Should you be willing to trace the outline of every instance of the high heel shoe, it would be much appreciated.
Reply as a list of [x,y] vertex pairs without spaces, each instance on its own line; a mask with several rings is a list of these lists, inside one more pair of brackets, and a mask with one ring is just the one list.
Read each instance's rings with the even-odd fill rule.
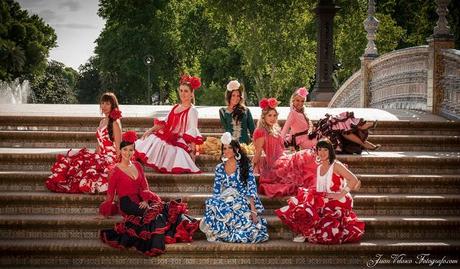
[[374,147],[370,149],[370,150],[374,151],[379,149],[380,147],[381,149],[381,144],[378,144],[374,145]]
[[369,151],[375,151],[381,148],[381,144],[377,144],[375,145],[371,148],[364,148],[363,146],[363,150],[367,152],[369,155]]
[[372,130],[376,129],[378,122],[376,119],[373,123],[373,125],[368,129]]

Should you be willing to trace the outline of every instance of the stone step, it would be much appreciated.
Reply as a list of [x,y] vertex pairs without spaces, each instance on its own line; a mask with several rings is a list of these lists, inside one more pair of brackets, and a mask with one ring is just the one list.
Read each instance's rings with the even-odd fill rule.
[[[357,174],[358,178],[362,181],[362,186],[359,192],[366,193],[395,194],[401,193],[412,194],[433,194],[437,193],[450,194],[455,194],[460,193],[460,175],[454,175],[428,174],[424,175],[416,174]],[[152,190],[156,192],[197,193],[211,193],[213,188],[214,174],[209,172],[198,174],[163,174],[152,172],[147,172],[146,175]],[[50,171],[0,171],[0,192],[23,191],[44,192],[49,192],[44,185],[44,181],[50,175]]]
[[[386,195],[382,194],[371,194],[359,193],[353,195],[354,199],[354,208],[359,216],[389,216],[394,215],[417,216],[453,216],[460,215],[460,195],[456,194],[390,194]],[[19,215],[36,214],[40,215],[45,214],[71,215],[75,214],[79,215],[90,214],[96,215],[100,204],[104,199],[105,195],[63,194],[44,192],[40,193],[34,192],[4,192],[0,194],[0,215]],[[188,203],[190,214],[198,216],[202,215],[204,211],[205,200],[211,196],[211,194],[190,193],[157,193],[165,201],[181,198]],[[269,216],[273,214],[273,210],[285,206],[288,197],[276,198],[270,199],[262,195],[261,200],[266,210],[265,215]]]
[[[82,131],[95,132],[95,129],[98,125],[101,118],[89,116],[88,117],[78,116],[63,117],[61,116],[28,116],[6,115],[0,115],[0,130],[42,131]],[[375,134],[389,134],[393,135],[397,134],[414,135],[460,135],[460,122],[442,121],[426,121],[418,119],[410,120],[396,120],[391,120],[379,121],[377,128],[372,132]],[[153,124],[153,117],[123,117],[122,122],[123,130],[131,129],[143,132]],[[201,132],[206,133],[222,133],[223,129],[218,118],[200,118],[198,126]],[[284,124],[285,118],[280,118],[279,122],[281,126]]]
[[[79,215],[28,215],[24,216],[12,215],[2,215],[0,221],[0,238],[5,239],[67,239],[72,240],[91,239],[98,238],[99,230],[113,227],[118,222],[122,219],[120,215],[108,219],[97,216]],[[366,231],[364,240],[389,239],[393,240],[448,239],[460,240],[460,234],[457,232],[460,227],[460,217],[424,217],[416,218],[412,217],[391,216],[359,217],[359,219],[366,223]],[[293,236],[292,232],[275,216],[267,216],[270,239],[280,239],[291,240]],[[205,239],[205,235],[201,231],[197,231],[194,236],[194,240]]]
[[204,240],[199,240],[189,244],[177,244],[167,245],[165,254],[155,258],[147,258],[139,254],[135,254],[135,250],[121,250],[112,248],[95,239],[89,240],[65,240],[46,239],[42,240],[0,240],[0,264],[8,267],[13,265],[32,266],[36,265],[43,266],[51,265],[64,267],[71,266],[96,266],[100,265],[111,266],[118,266],[127,265],[131,267],[168,265],[181,267],[185,264],[191,266],[211,265],[232,266],[243,265],[260,266],[319,265],[353,265],[363,267],[367,264],[372,265],[378,255],[382,255],[380,261],[390,263],[391,255],[397,253],[405,255],[399,261],[399,265],[411,261],[415,264],[415,258],[422,253],[428,254],[431,259],[444,259],[443,266],[447,263],[453,266],[458,266],[460,244],[459,240],[365,240],[361,243],[340,245],[317,245],[306,243],[296,243],[286,240],[272,240],[259,244],[237,244],[208,242]]
[[[96,144],[94,132],[62,131],[0,131],[0,147],[23,148],[73,148],[92,147]],[[434,135],[371,135],[369,140],[376,144],[382,144],[381,151],[447,151],[460,150],[460,136]],[[210,136],[215,137],[220,137],[221,133],[203,133],[204,137]],[[143,134],[139,131],[139,137]]]
[[[460,152],[389,152],[378,151],[357,155],[339,155],[338,159],[347,164],[354,173],[379,174],[431,174],[434,170],[438,174],[460,174]],[[69,149],[22,148],[20,149],[4,148],[0,148],[0,171],[16,170],[31,171],[49,171],[51,165],[55,162],[57,154],[65,154]],[[218,156],[204,155],[198,155],[196,161],[197,165],[204,172],[214,171],[215,166],[220,160]],[[152,171],[148,167],[146,171]]]

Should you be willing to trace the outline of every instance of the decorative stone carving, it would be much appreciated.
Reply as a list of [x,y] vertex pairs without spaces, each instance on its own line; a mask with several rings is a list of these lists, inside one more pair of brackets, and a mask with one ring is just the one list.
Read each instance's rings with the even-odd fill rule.
[[377,48],[375,42],[376,31],[378,27],[379,23],[379,22],[375,16],[374,18],[375,10],[375,1],[373,0],[369,0],[368,7],[368,15],[366,19],[363,23],[365,29],[367,33],[367,38],[368,42],[365,51],[364,55],[367,56],[375,56],[375,58],[378,54]]
[[436,0],[437,7],[436,11],[438,15],[438,20],[434,29],[434,36],[451,36],[450,29],[449,25],[448,27],[448,22],[446,17],[448,13],[448,11],[447,7],[450,1],[451,0]]

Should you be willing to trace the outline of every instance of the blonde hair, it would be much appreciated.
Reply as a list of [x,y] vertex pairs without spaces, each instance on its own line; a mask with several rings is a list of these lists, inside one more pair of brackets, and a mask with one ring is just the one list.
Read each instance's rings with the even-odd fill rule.
[[277,121],[273,126],[270,126],[266,123],[265,118],[268,113],[273,110],[274,111],[275,111],[277,117],[279,115],[278,111],[274,108],[272,108],[268,107],[268,108],[262,110],[261,116],[260,119],[257,124],[257,127],[265,129],[268,133],[274,136],[276,136],[280,135],[281,131],[281,129],[278,123]]

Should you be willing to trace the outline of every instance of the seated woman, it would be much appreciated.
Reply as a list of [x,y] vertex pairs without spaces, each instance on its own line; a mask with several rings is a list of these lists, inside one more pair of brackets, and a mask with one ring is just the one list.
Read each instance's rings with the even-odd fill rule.
[[303,87],[294,91],[290,99],[290,111],[281,132],[281,136],[285,139],[285,145],[288,146],[293,147],[297,150],[302,149],[310,149],[315,147],[317,141],[315,137],[311,137],[313,130],[313,125],[311,121],[306,114],[304,105],[308,94],[308,90]]
[[232,134],[233,139],[237,140],[241,143],[249,144],[251,142],[251,138],[255,128],[253,119],[252,115],[250,111],[245,105],[244,96],[243,97],[244,90],[244,86],[236,80],[232,80],[227,84],[226,99],[227,107],[221,108],[219,111],[220,119],[221,123],[224,128],[225,132],[228,132]]
[[267,221],[260,216],[264,210],[257,193],[256,181],[247,156],[241,149],[238,140],[232,140],[231,134],[227,132],[221,137],[222,147],[222,160],[224,161],[216,166],[213,196],[206,201],[206,207],[204,216],[200,223],[200,229],[206,234],[208,241],[217,241],[237,243],[258,243],[268,240],[267,225]]
[[147,256],[155,256],[165,252],[165,243],[186,242],[191,242],[193,234],[198,228],[198,221],[186,215],[187,205],[179,200],[166,203],[161,201],[160,197],[150,190],[141,165],[137,162],[131,160],[134,153],[134,143],[137,138],[135,131],[129,131],[124,134],[120,147],[121,151],[121,162],[114,167],[109,180],[109,187],[106,199],[100,206],[99,213],[107,217],[114,214],[119,210],[114,201],[115,195],[119,197],[119,209],[123,217],[123,221],[117,223],[113,229],[107,229],[100,231],[100,237],[103,242],[115,248],[128,248],[133,247]]
[[141,139],[136,141],[136,158],[140,159],[143,163],[162,173],[199,173],[200,169],[196,166],[195,161],[196,144],[203,144],[203,139],[198,129],[198,111],[193,105],[194,91],[201,86],[200,78],[183,75],[180,80],[179,93],[181,104],[176,104],[168,114],[165,121],[154,119],[154,126],[145,132]]
[[376,150],[380,148],[380,144],[374,144],[368,141],[369,129],[374,129],[378,122],[368,122],[361,118],[355,118],[353,112],[343,112],[338,115],[332,115],[326,114],[324,118],[320,119],[316,124],[315,132],[318,139],[323,138],[329,139],[332,143],[337,153],[344,154],[361,154],[363,149],[366,150]]
[[46,187],[51,191],[63,193],[103,193],[107,191],[108,185],[108,175],[110,170],[115,163],[119,152],[118,148],[121,137],[121,114],[116,96],[110,92],[105,92],[100,99],[100,108],[103,115],[96,132],[96,136],[98,144],[95,153],[91,152],[86,148],[83,148],[78,151],[69,150],[66,155],[59,154],[55,163],[51,169],[51,174],[45,182]]
[[307,239],[309,243],[328,244],[337,244],[355,242],[359,242],[364,233],[365,222],[359,221],[353,209],[353,200],[349,192],[358,190],[361,184],[354,174],[347,169],[343,164],[335,160],[335,153],[332,145],[329,140],[320,140],[317,145],[318,154],[321,164],[317,169],[317,179],[316,186],[308,189],[304,188],[299,188],[297,196],[291,197],[288,201],[288,205],[280,209],[275,210],[276,215],[297,235],[294,239],[295,242],[303,242]]
[[259,102],[262,109],[261,117],[254,133],[254,138],[255,152],[253,160],[255,170],[260,173],[259,184],[259,193],[271,197],[294,195],[299,187],[308,187],[315,183],[316,169],[315,156],[313,150],[304,150],[288,155],[284,154],[284,140],[280,133],[280,128],[278,124],[277,100],[274,98],[264,99]]

